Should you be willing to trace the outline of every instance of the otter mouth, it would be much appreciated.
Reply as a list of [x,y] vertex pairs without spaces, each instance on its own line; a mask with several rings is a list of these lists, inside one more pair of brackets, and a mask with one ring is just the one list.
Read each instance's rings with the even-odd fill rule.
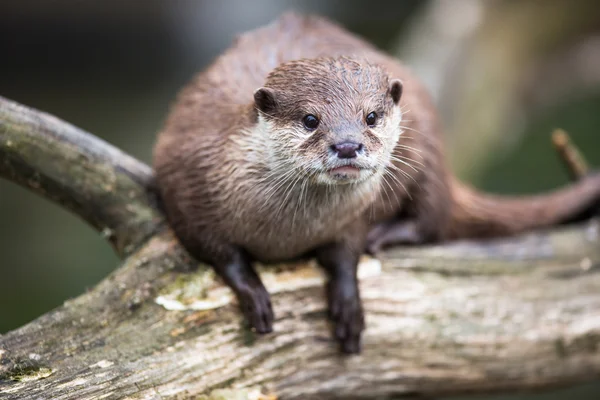
[[346,166],[341,166],[333,168],[328,170],[327,173],[331,178],[343,180],[352,179],[359,179],[360,175],[362,169],[356,166],[352,165],[344,165]]
[[318,181],[327,184],[340,184],[342,185],[356,183],[364,181],[372,176],[377,171],[371,166],[365,163],[355,162],[354,160],[349,162],[337,162],[327,163],[330,165],[325,165],[324,168],[318,170]]

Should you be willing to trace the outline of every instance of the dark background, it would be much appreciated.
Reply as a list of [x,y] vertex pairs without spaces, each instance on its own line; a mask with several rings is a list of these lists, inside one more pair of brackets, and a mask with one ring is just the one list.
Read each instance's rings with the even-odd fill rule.
[[[167,1],[147,0],[142,2],[21,1],[0,3],[0,95],[53,114],[101,137],[149,164],[155,136],[178,89],[228,45],[236,34],[268,22],[290,8],[326,15],[385,49],[391,49],[403,35],[408,23],[426,5],[425,1],[362,2],[356,1]],[[0,333],[16,328],[94,285],[119,264],[106,240],[77,218],[53,204],[11,183],[0,181]],[[549,145],[549,133],[557,126],[567,129],[592,163],[600,166],[600,91],[596,86],[582,95],[552,103],[525,124],[518,137],[507,132],[506,141],[517,142],[507,151],[498,153],[491,151],[484,164],[461,170],[462,177],[490,191],[522,193],[548,189],[566,183],[567,177]],[[595,398],[593,386],[555,393],[553,398]],[[453,159],[467,157],[454,147]]]

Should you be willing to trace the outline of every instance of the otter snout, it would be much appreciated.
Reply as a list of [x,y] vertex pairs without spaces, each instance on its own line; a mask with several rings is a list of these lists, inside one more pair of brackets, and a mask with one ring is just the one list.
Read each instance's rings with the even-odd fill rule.
[[331,145],[330,148],[333,153],[337,155],[338,158],[343,159],[349,159],[356,158],[358,154],[363,151],[363,144],[359,143],[351,142],[341,142],[343,143],[335,144]]
[[324,161],[323,172],[318,178],[323,182],[329,184],[346,184],[360,182],[372,176],[374,172],[373,160],[369,156],[369,149],[359,140],[346,138],[333,142],[327,146],[327,157]]

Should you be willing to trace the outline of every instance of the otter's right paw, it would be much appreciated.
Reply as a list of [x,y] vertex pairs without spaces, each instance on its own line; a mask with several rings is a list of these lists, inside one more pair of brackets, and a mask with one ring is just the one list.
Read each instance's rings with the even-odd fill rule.
[[340,343],[342,351],[349,354],[358,354],[361,350],[361,334],[365,327],[363,311],[360,299],[354,285],[337,281],[330,281],[327,288],[329,315],[334,324],[334,329],[336,338]]
[[274,317],[269,294],[263,285],[259,282],[258,284],[250,284],[246,285],[237,292],[238,301],[245,317],[248,322],[257,332],[262,334],[273,332],[273,323]]

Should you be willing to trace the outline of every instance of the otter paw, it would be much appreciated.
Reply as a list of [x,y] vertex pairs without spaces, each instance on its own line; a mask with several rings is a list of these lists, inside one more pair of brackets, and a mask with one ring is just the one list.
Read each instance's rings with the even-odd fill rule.
[[372,227],[368,234],[367,238],[366,247],[366,252],[372,256],[377,256],[380,251],[385,244],[384,236],[388,229],[388,225],[385,223],[381,223]]
[[263,334],[273,332],[273,323],[274,317],[269,294],[263,285],[259,283],[259,285],[246,286],[237,293],[239,303],[243,313],[250,326],[255,329],[257,333]]
[[399,245],[410,245],[421,244],[425,242],[423,235],[419,233],[417,226],[414,221],[393,221],[391,222],[386,222],[375,225],[369,232],[367,238],[366,252],[373,256],[377,256],[383,249]]
[[329,283],[328,290],[329,316],[333,323],[335,336],[341,345],[341,349],[344,353],[353,354],[361,353],[361,334],[365,327],[364,317],[361,302],[357,291],[341,284],[337,283]]

